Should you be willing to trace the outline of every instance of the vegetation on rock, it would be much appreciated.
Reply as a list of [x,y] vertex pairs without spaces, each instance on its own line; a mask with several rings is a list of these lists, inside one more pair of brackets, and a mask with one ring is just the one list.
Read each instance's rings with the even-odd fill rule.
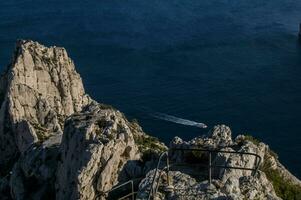
[[158,152],[163,152],[167,150],[168,149],[164,146],[162,144],[158,139],[158,138],[146,135],[142,135],[142,136],[135,135],[134,138],[135,142],[138,146],[140,151],[144,152],[148,150],[154,150]]
[[[261,166],[260,169],[262,171],[266,174],[267,178],[272,184],[277,195],[278,196],[283,199],[288,200],[301,200],[301,186],[297,185],[293,183],[289,180],[286,180],[278,169],[274,167],[273,166],[272,160],[274,159],[278,161],[278,156],[275,152],[268,148],[263,159],[264,161]],[[260,145],[261,141],[253,136],[249,135],[244,135],[244,141],[249,141],[258,146]],[[238,141],[241,142],[243,141]]]
[[258,139],[250,135],[244,135],[244,139],[251,142],[257,146],[259,146],[260,142]]
[[278,196],[283,199],[288,200],[301,200],[301,187],[284,178],[279,171],[279,170],[273,168],[271,160],[270,161],[269,156],[274,156],[270,154],[266,154],[264,160],[264,162],[261,167],[261,171],[263,171],[266,175],[268,179],[272,184],[274,188],[277,195]]

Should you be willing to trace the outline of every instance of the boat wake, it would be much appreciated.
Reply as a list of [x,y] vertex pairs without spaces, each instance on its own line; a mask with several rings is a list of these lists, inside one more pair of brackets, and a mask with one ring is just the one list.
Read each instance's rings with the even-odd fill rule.
[[207,126],[206,124],[193,121],[185,119],[180,118],[170,115],[162,113],[154,112],[156,113],[152,113],[151,116],[155,118],[171,122],[184,125],[189,126],[194,126],[200,128],[207,128]]

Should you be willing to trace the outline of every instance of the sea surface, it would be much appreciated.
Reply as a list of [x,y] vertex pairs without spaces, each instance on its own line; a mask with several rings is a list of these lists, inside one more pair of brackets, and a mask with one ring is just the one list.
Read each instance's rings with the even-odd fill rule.
[[[243,133],[250,134],[269,144],[274,151],[278,153],[281,161],[296,175],[301,179],[301,46],[298,42],[298,27],[301,20],[301,0],[295,0],[141,0],[74,0],[70,1],[54,0],[11,0],[0,2],[0,66],[2,70],[10,61],[16,39],[31,39],[47,45],[63,46],[67,49],[83,79],[86,90],[94,99],[107,104],[111,104],[122,111],[131,119],[136,118],[147,133],[158,137],[167,143],[176,135],[188,140],[200,134],[204,134],[215,125],[222,123],[231,127],[234,136]],[[154,113],[165,114],[207,124],[207,129],[164,121],[154,117]]]

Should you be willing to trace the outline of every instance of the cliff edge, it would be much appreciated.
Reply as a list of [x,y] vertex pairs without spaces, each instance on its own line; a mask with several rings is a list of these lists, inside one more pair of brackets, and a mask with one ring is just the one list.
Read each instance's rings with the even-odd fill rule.
[[[136,121],[130,121],[119,111],[108,105],[96,102],[86,94],[80,75],[76,72],[74,64],[63,47],[46,47],[36,42],[28,40],[19,40],[16,45],[12,60],[0,79],[0,193],[1,199],[81,199],[85,200],[104,199],[116,199],[121,193],[113,193],[112,188],[129,180],[135,180],[134,186],[137,191],[136,199],[147,199],[152,190],[157,192],[150,196],[154,199],[286,199],[300,199],[301,182],[288,171],[279,161],[276,154],[271,151],[267,145],[249,136],[240,135],[233,140],[230,128],[224,125],[217,125],[206,135],[200,136],[190,141],[184,141],[176,136],[168,148],[157,139],[146,134]],[[172,167],[176,162],[184,165],[166,171],[166,166],[157,165],[160,154],[167,151]],[[229,167],[212,169],[212,183],[208,185],[208,167],[190,167],[206,163],[210,160],[216,165]],[[257,154],[261,160],[255,173],[237,168],[253,168],[259,161],[252,156],[244,154]],[[209,157],[208,151],[201,153],[193,151],[193,149],[203,149],[216,152]],[[180,152],[175,149],[192,149],[187,153]],[[228,154],[221,151],[242,152],[237,154]],[[153,190],[154,179],[158,186]],[[172,185],[168,190],[163,189]]]

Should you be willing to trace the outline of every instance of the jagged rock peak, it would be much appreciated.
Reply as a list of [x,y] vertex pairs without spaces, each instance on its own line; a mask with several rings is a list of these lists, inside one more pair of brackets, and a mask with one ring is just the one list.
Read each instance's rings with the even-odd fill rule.
[[[46,97],[50,104],[51,104],[58,114],[64,115],[68,115],[81,110],[82,106],[87,104],[87,101],[82,81],[80,75],[76,72],[73,61],[69,58],[65,49],[60,47],[50,47],[48,48],[36,42],[28,40],[18,40],[14,57],[11,67],[11,87],[17,85],[24,85],[33,90],[40,96]],[[59,106],[55,104],[59,102]]]
[[0,149],[1,153],[0,164],[0,169],[12,157],[19,152],[23,153],[31,144],[44,141],[53,135],[62,134],[65,117],[77,112],[81,111],[82,107],[88,105],[92,100],[85,93],[82,81],[80,76],[76,71],[73,63],[64,48],[56,47],[46,47],[36,42],[28,40],[18,40],[11,64],[8,67],[5,73],[1,78],[1,93],[3,97],[1,102],[0,121]]

